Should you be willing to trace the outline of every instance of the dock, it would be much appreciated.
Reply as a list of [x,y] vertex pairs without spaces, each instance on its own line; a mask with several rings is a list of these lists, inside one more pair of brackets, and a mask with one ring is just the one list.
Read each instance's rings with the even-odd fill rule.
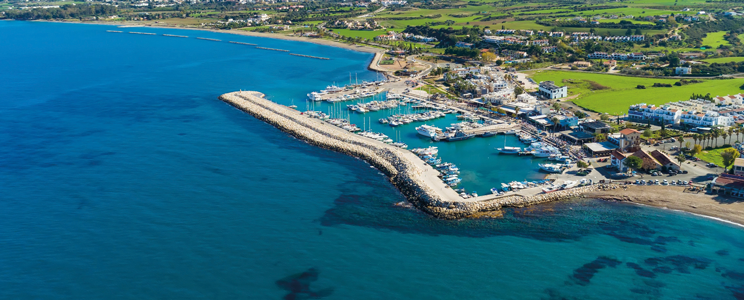
[[128,32],[131,34],[149,35],[157,35],[154,33],[138,32]]
[[488,132],[498,133],[502,133],[520,127],[516,124],[493,124],[495,125],[490,125],[478,128],[471,129],[467,129],[463,130],[466,134],[481,135]]
[[209,38],[197,37],[196,38],[196,39],[205,40],[220,42],[221,42],[221,40]]
[[229,41],[229,43],[238,44],[252,46],[256,46],[257,44],[248,43],[242,42],[233,41]]
[[277,49],[273,48],[259,47],[258,46],[254,48],[256,48],[259,49],[275,51],[284,52],[289,52],[289,50]]
[[167,34],[163,34],[163,36],[172,37],[184,38],[188,38],[188,36],[179,35]]
[[317,59],[326,60],[330,60],[330,58],[320,57],[307,55],[291,53],[289,55],[304,57]]

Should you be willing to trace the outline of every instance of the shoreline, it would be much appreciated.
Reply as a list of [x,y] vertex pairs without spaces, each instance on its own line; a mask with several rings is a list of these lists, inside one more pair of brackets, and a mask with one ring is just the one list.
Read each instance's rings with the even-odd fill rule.
[[[312,38],[286,35],[275,33],[260,33],[235,29],[225,30],[202,28],[179,27],[156,24],[141,24],[121,22],[112,22],[108,23],[96,22],[83,22],[69,21],[47,20],[29,20],[29,22],[46,22],[55,23],[78,24],[105,25],[123,28],[152,27],[152,28],[173,29],[211,32],[218,33],[223,33],[246,36],[284,40],[302,42],[334,47],[360,52],[369,53],[382,53],[386,49],[375,48],[363,45],[352,45],[343,43],[336,41],[319,38]],[[25,21],[23,20],[7,20],[10,21]]]
[[584,194],[583,198],[589,198],[610,201],[625,202],[640,205],[683,212],[735,225],[739,227],[744,227],[744,201],[738,201],[734,199],[721,197],[717,195],[713,195],[702,192],[698,193],[684,191],[684,187],[662,186],[635,186],[631,185],[624,189],[598,191]]

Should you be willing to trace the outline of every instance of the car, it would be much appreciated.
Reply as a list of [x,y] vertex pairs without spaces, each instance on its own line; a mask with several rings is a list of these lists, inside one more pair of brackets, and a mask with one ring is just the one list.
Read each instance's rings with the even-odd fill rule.
[[658,176],[657,172],[652,172],[651,175],[654,176]]
[[670,185],[676,185],[676,181],[674,180],[673,179],[670,183]]
[[705,165],[708,167],[716,167],[716,164],[712,163],[709,163]]
[[688,174],[688,171],[687,170],[683,170],[682,172],[681,170],[682,174]]
[[691,184],[691,180],[690,182],[686,181],[684,181],[683,184],[686,185],[689,183]]
[[640,180],[635,180],[635,184],[640,184]]
[[663,180],[662,185],[668,185],[669,184],[667,180],[665,180],[667,179]]
[[654,183],[657,185],[661,184],[660,183],[658,179],[657,180],[656,179]]
[[640,180],[639,184],[641,185],[645,185],[646,183],[646,181],[644,180]]

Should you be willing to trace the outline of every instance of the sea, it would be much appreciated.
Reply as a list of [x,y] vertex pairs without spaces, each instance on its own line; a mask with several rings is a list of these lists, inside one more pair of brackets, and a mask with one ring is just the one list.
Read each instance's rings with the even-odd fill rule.
[[[220,94],[240,90],[258,90],[277,103],[307,108],[306,94],[333,84],[378,80],[379,75],[366,69],[372,54],[307,43],[201,31],[37,22],[0,21],[0,280],[0,299],[629,299],[744,299],[744,227],[677,211],[589,199],[578,199],[504,211],[502,219],[437,220],[414,209],[393,205],[405,200],[383,175],[363,161],[308,145],[216,99]],[[492,148],[520,144],[512,137],[479,138],[459,142],[435,144],[414,134],[417,122],[393,128],[376,121],[394,110],[362,115],[346,112],[351,121],[416,147],[438,145],[442,159],[460,165],[464,189],[484,193],[503,182],[541,179],[536,160],[526,157],[497,155]],[[332,59],[318,60],[227,42],[236,41]],[[431,124],[443,126],[459,121],[450,115]],[[329,111],[335,107],[319,103],[318,110]],[[185,35],[189,38],[168,37],[161,34]],[[128,31],[156,33],[141,36]]]

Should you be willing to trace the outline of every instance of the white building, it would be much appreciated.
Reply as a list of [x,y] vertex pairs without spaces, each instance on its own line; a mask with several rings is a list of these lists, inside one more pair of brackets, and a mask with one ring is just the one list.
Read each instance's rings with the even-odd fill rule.
[[559,87],[552,81],[545,81],[539,83],[539,89],[538,93],[550,99],[555,99],[560,98],[567,97],[567,86],[563,86]]

